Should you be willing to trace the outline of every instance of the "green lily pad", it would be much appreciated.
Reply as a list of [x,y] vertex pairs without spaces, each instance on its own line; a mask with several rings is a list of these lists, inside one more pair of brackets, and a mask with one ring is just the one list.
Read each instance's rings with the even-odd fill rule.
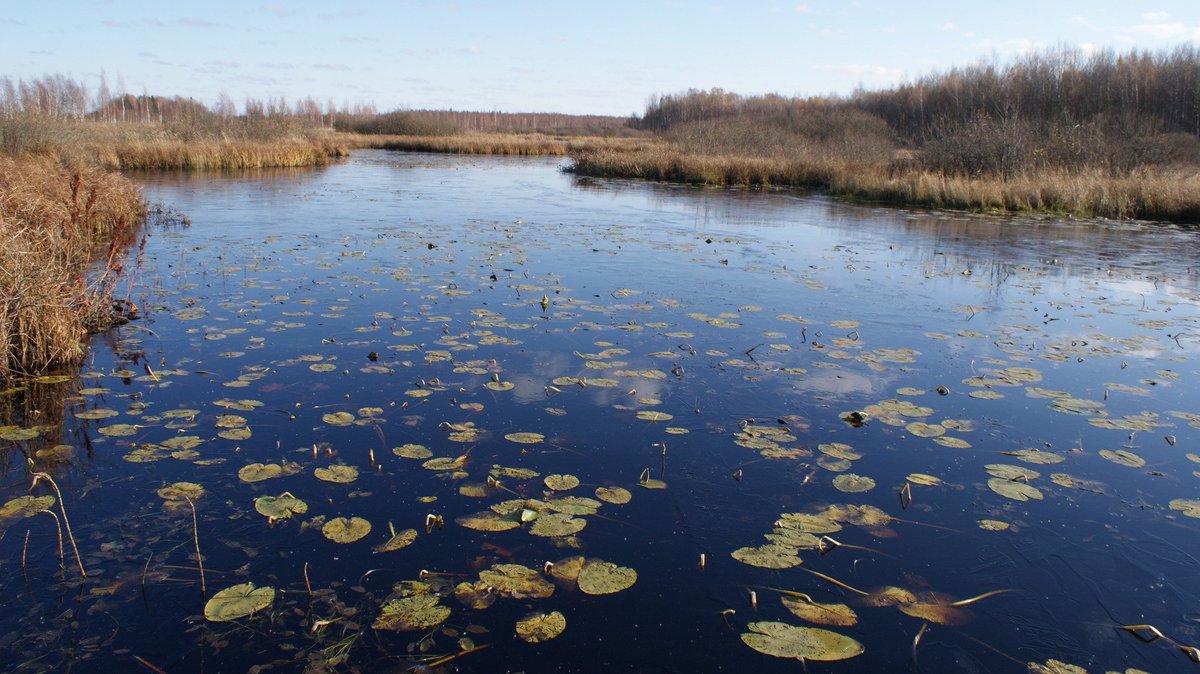
[[254,499],[255,510],[272,521],[291,518],[295,514],[303,514],[307,512],[309,505],[286,491],[279,496],[264,496]]
[[272,464],[252,463],[241,468],[238,472],[238,476],[241,481],[252,483],[280,477],[283,471],[281,466],[277,464]]
[[1036,488],[1024,482],[1009,479],[999,478],[990,478],[987,483],[989,488],[996,493],[1007,498],[1018,501],[1037,500],[1042,500],[1043,496],[1042,492]]
[[850,473],[846,473],[838,476],[833,481],[833,486],[840,491],[851,493],[864,492],[873,489],[876,485],[875,481],[871,478]]
[[314,470],[314,477],[320,480],[333,483],[347,484],[355,481],[359,474],[357,468],[342,464],[337,464],[326,467],[319,467]]
[[466,528],[478,531],[493,532],[511,530],[519,527],[520,523],[514,519],[503,517],[491,511],[484,511],[477,513],[462,516],[455,519],[456,523]]
[[224,622],[247,616],[264,609],[272,603],[275,597],[275,589],[271,587],[256,587],[251,583],[246,583],[227,588],[216,593],[206,604],[204,608],[204,614],[206,619],[213,622]]
[[1125,450],[1113,450],[1103,449],[1099,451],[1100,456],[1116,464],[1128,467],[1137,468],[1147,465],[1144,459],[1136,454]]
[[854,626],[857,622],[857,615],[848,605],[839,603],[829,604],[815,602],[810,598],[784,595],[781,599],[784,606],[794,615],[808,622],[817,624],[837,626]]
[[586,520],[574,517],[565,513],[556,512],[541,515],[534,521],[530,529],[529,533],[535,536],[546,537],[556,537],[572,535],[582,530],[587,524]]
[[544,441],[544,435],[539,433],[529,432],[516,432],[507,434],[503,437],[509,441],[520,444],[536,444]]
[[196,483],[188,482],[176,482],[172,484],[158,489],[156,493],[166,501],[184,501],[186,497],[194,501],[199,498],[205,492],[204,487]]
[[1170,500],[1169,507],[1173,510],[1180,511],[1184,516],[1195,518],[1200,518],[1200,500],[1194,499],[1181,499]]
[[391,552],[402,549],[412,544],[418,536],[418,532],[414,529],[408,529],[398,532],[394,532],[390,538],[385,542],[372,548],[375,553]]
[[862,644],[851,638],[821,628],[797,627],[780,622],[760,621],[747,624],[750,632],[741,634],[742,641],[758,652],[775,657],[822,661],[835,661],[847,659],[861,654],[864,650]]
[[370,532],[371,528],[369,521],[358,517],[338,517],[326,521],[322,527],[322,534],[328,539],[334,542],[344,544],[352,543],[364,537]]
[[423,445],[410,443],[392,449],[393,454],[399,458],[416,459],[422,460],[427,459],[433,456],[432,451]]
[[49,495],[37,496],[25,495],[13,499],[5,503],[0,509],[0,519],[12,519],[33,517],[39,512],[55,505],[55,497]]

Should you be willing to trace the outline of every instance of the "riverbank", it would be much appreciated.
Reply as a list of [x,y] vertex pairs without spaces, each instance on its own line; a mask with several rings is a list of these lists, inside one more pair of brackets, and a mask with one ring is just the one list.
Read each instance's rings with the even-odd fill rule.
[[0,157],[0,341],[5,353],[0,362],[0,375],[36,372],[80,362],[85,354],[87,335],[110,325],[121,315],[135,311],[133,305],[116,291],[123,272],[124,249],[135,242],[138,229],[148,211],[139,189],[130,179],[93,165],[65,164],[54,158],[33,156]]
[[1193,223],[1200,222],[1200,171],[1185,168],[1143,169],[1117,177],[1096,169],[1073,171],[1061,169],[1030,172],[1010,177],[992,175],[966,176],[916,168],[902,156],[895,161],[874,163],[827,157],[785,157],[696,154],[662,141],[657,145],[620,152],[585,150],[573,155],[571,171],[581,176],[654,180],[714,186],[789,187],[819,190],[841,198],[898,205],[989,212],[1036,212],[1083,217],[1156,220]]

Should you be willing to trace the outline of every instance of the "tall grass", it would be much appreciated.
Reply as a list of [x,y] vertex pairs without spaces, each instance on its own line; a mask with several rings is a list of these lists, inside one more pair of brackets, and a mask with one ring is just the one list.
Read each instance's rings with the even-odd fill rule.
[[538,133],[457,133],[450,135],[412,135],[356,136],[346,140],[354,146],[403,151],[461,154],[549,156],[566,156],[582,152],[603,151],[621,153],[648,147],[650,139],[643,137],[557,136]]
[[[123,247],[132,243],[147,211],[139,190],[129,179],[90,165],[64,165],[54,158],[34,156],[0,157],[0,343],[4,354],[0,361],[0,375],[39,371],[79,362],[84,355],[86,335],[111,323],[114,318],[114,292],[122,272]],[[89,263],[98,258],[99,268],[89,273]]]

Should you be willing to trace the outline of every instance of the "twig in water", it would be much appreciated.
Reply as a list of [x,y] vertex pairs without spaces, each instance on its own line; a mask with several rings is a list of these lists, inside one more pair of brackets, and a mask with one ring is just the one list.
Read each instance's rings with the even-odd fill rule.
[[26,571],[26,559],[27,549],[30,535],[30,531],[28,528],[27,530],[22,550],[21,563],[22,575],[25,575]]
[[305,561],[303,569],[303,575],[305,583],[307,593],[310,598],[312,597],[312,592],[308,572],[309,563]]
[[44,509],[39,512],[43,512],[54,518],[56,525],[58,549],[58,553],[60,558],[60,568],[65,569],[64,549],[63,547],[62,528],[58,516],[53,512],[47,509]]
[[193,531],[197,562],[200,578],[202,596],[206,595],[206,587],[204,570],[198,537],[198,527],[195,507],[193,502],[188,496],[184,495],[185,500],[187,501],[191,509],[193,524]]
[[63,523],[66,529],[69,540],[72,546],[82,578],[88,578],[72,532],[66,512],[61,492],[53,479],[48,473],[42,472],[35,472],[33,475],[33,482],[31,487],[36,486],[39,481],[44,480],[50,484],[57,496]]

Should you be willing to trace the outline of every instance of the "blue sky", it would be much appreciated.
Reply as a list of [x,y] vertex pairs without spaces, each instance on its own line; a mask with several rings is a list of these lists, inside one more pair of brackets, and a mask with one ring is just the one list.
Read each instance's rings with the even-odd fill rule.
[[399,107],[613,114],[640,113],[651,94],[715,87],[746,94],[773,92],[788,95],[847,93],[859,85],[876,89],[933,71],[987,59],[1004,60],[1032,49],[1067,44],[1084,48],[1159,49],[1200,40],[1200,2],[1148,0],[1145,4],[1125,1],[891,2],[871,1],[820,2],[642,0],[507,2],[399,0],[390,2],[181,0],[73,2],[2,0],[0,10],[0,73],[15,79],[61,73],[97,87],[102,68],[114,89],[120,77],[129,92],[192,96],[212,104],[223,90],[240,104],[247,96],[331,99],[337,104],[373,101],[382,111]]

